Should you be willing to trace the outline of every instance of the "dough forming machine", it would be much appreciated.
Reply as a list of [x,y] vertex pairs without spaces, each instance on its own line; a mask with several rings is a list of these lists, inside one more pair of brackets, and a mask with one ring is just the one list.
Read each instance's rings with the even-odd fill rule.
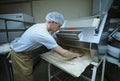
[[[51,69],[50,65],[53,65],[68,73],[74,77],[79,77],[84,70],[85,70],[88,65],[93,65],[92,71],[92,75],[91,79],[85,76],[84,76],[87,80],[94,81],[95,81],[96,77],[97,70],[100,65],[103,64],[102,67],[101,81],[105,80],[104,79],[105,65],[106,52],[105,54],[104,52],[104,57],[100,59],[99,57],[98,44],[99,44],[101,40],[101,36],[103,32],[104,26],[106,22],[107,17],[107,13],[102,13],[102,14],[94,16],[87,17],[73,20],[66,20],[64,24],[61,29],[57,32],[56,33],[56,39],[59,44],[64,48],[65,48],[69,50],[74,49],[78,51],[80,50],[87,51],[89,51],[88,52],[90,56],[89,63],[83,64],[82,63],[84,62],[82,61],[81,60],[81,64],[86,67],[83,67],[83,68],[82,72],[79,72],[80,70],[77,71],[78,73],[78,75],[76,75],[69,72],[72,70],[68,70],[69,64],[67,63],[71,63],[71,66],[69,67],[72,67],[72,63],[76,63],[80,63],[79,59],[77,62],[66,62],[66,65],[65,62],[63,64],[63,60],[58,60],[57,54],[55,57],[55,54],[42,54],[41,57],[43,59],[47,61],[48,63],[48,73],[49,81],[51,81],[51,79],[57,74],[51,75]],[[73,67],[73,69],[78,69],[82,67],[77,66],[77,65],[81,65],[80,64],[76,64],[76,65],[76,68]],[[83,59],[84,57],[80,59],[87,61],[89,58],[85,59]],[[60,81],[62,80],[57,80]],[[51,56],[53,55],[53,57]]]

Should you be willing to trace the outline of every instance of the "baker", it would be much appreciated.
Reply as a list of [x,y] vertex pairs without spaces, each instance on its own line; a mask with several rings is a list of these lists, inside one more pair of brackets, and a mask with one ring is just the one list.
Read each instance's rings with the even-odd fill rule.
[[47,48],[56,52],[62,56],[67,58],[70,59],[78,57],[82,55],[83,54],[78,53],[74,53],[67,50],[63,48],[59,45],[57,43],[55,39],[53,38],[52,33],[56,31],[61,27],[64,22],[64,18],[62,14],[58,12],[51,12],[47,14],[45,18],[46,20],[46,22],[44,23],[37,23],[33,25],[25,31],[21,37],[20,37],[18,41],[12,43],[11,47],[12,49],[9,54],[10,54],[10,55],[12,62],[13,73],[14,77],[14,81],[34,81],[33,76],[33,57],[35,56],[33,52],[34,51],[38,48],[43,45]]

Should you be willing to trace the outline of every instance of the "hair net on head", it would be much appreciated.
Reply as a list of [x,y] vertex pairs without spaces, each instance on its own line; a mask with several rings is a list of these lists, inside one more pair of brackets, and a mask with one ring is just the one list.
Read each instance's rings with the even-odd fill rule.
[[64,17],[61,13],[57,12],[51,12],[47,14],[45,19],[47,20],[45,21],[53,21],[58,23],[62,25],[64,22]]

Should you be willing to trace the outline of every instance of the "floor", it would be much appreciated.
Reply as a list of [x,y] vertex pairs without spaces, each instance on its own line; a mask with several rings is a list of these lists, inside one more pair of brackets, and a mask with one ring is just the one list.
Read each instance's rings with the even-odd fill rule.
[[[34,72],[34,77],[35,77],[34,81],[48,81],[48,76],[47,72],[48,72],[47,62],[43,60],[42,60],[40,61],[36,64],[36,65]],[[115,65],[108,62],[106,64],[105,76],[105,80],[103,81],[120,81],[120,67],[118,67]],[[60,75],[59,73],[57,76],[59,78],[54,78],[50,81],[88,81],[82,77],[83,76],[77,78],[70,75],[62,71]],[[12,81],[10,77],[9,75],[8,77],[8,70],[4,70],[7,68],[3,68],[6,66],[5,63],[5,61],[4,63],[2,58],[0,61],[0,81]],[[85,75],[89,77],[91,76],[91,66],[90,66],[82,73]],[[101,71],[101,69],[99,69],[96,76],[97,76],[96,79],[96,81],[100,81]],[[52,66],[53,70],[52,71],[53,73],[61,69],[55,68],[57,67]],[[10,66],[8,65],[7,65],[8,68]]]

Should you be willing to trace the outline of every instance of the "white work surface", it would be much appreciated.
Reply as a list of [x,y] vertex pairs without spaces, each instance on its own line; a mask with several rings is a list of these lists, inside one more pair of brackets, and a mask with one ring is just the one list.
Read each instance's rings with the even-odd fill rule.
[[79,77],[80,76],[83,71],[84,73],[84,71],[89,64],[90,66],[91,61],[92,63],[92,58],[90,56],[89,52],[86,51],[84,56],[80,57],[70,60],[68,60],[64,57],[63,57],[57,53],[53,51],[48,52],[43,54],[41,54],[41,58],[52,64],[57,67],[70,74],[74,76],[75,77]]

